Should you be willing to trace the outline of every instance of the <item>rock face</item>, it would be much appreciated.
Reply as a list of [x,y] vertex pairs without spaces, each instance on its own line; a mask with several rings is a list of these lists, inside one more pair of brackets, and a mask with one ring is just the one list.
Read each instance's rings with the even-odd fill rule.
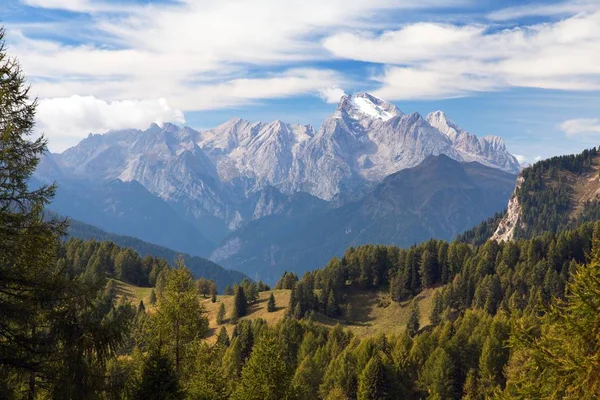
[[275,215],[287,216],[345,204],[362,198],[389,175],[418,165],[429,156],[445,155],[457,161],[475,162],[513,173],[518,170],[518,161],[507,152],[502,139],[494,137],[479,138],[462,129],[440,112],[433,113],[424,118],[417,113],[405,114],[393,105],[366,93],[351,96],[343,96],[337,108],[318,130],[306,125],[289,124],[279,121],[264,123],[233,119],[210,130],[199,132],[187,127],[181,128],[168,123],[161,127],[154,124],[146,130],[119,130],[100,135],[91,135],[63,153],[48,155],[37,171],[37,177],[43,181],[51,180],[77,182],[82,192],[116,179],[125,182],[138,182],[151,194],[166,204],[182,219],[188,222],[214,245],[233,232],[256,220]]
[[518,177],[514,192],[509,201],[506,214],[500,221],[496,230],[490,239],[500,242],[513,240],[515,236],[515,231],[518,225],[522,227],[521,216],[521,209],[518,198],[517,192],[524,180],[522,176]]
[[518,173],[520,169],[519,161],[505,149],[506,147],[502,138],[495,136],[488,136],[480,138],[466,131],[458,126],[455,122],[451,120],[441,111],[436,111],[427,115],[426,119],[430,125],[434,127],[448,137],[451,141],[453,147],[460,153],[462,161],[476,161],[482,164],[501,169],[511,173]]

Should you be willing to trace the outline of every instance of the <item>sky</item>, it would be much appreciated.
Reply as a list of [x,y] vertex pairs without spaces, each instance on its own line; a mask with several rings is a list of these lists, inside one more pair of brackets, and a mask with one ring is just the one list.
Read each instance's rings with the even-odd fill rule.
[[101,133],[113,129],[140,128],[167,121],[200,129],[211,128],[236,116],[256,122],[277,120],[318,126],[334,111],[341,96],[365,91],[397,105],[403,111],[425,114],[440,109],[463,128],[478,135],[497,135],[503,137],[509,150],[525,163],[560,154],[576,153],[600,143],[600,0],[555,1],[491,0],[147,0],[8,0],[0,13],[9,54],[17,57],[38,101],[37,130],[48,136],[50,150],[58,152],[76,144],[90,133]]

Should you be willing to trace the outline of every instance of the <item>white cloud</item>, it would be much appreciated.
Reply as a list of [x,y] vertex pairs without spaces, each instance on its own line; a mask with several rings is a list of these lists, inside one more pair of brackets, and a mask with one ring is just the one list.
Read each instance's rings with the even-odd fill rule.
[[514,20],[525,17],[538,16],[570,15],[597,10],[600,10],[600,3],[596,0],[572,0],[551,4],[539,3],[529,4],[522,6],[511,7],[492,12],[488,15],[488,19],[498,21]]
[[590,119],[573,119],[565,121],[560,125],[560,129],[564,132],[567,137],[584,137],[582,138],[593,136],[597,137],[600,132],[600,120],[592,118]]
[[[8,37],[11,54],[17,56],[32,85],[32,94],[44,99],[40,106],[52,111],[40,110],[40,124],[50,136],[51,142],[70,136],[79,137],[91,130],[100,131],[113,127],[110,122],[102,122],[110,109],[113,120],[119,120],[127,99],[140,99],[136,110],[149,110],[155,98],[167,98],[171,107],[182,111],[215,109],[242,105],[266,99],[274,99],[308,94],[323,95],[323,88],[341,88],[346,83],[340,74],[327,69],[301,68],[304,64],[331,58],[330,54],[320,45],[320,39],[329,33],[344,29],[357,29],[381,25],[381,15],[391,10],[444,6],[462,4],[470,0],[390,0],[333,0],[325,2],[318,0],[258,0],[254,1],[238,0],[181,0],[162,3],[126,4],[105,0],[20,0],[29,6],[90,14],[91,18],[73,18],[68,20],[67,27],[51,22],[8,26]],[[137,126],[137,121],[125,121],[120,127],[130,123]],[[52,36],[39,34],[53,32]],[[69,40],[54,39],[62,36]]]
[[131,11],[132,7],[113,2],[111,3],[101,2],[90,0],[21,0],[21,2],[29,6],[39,8],[56,9],[82,13],[88,13],[109,12],[114,13]]
[[426,23],[409,24],[398,30],[376,35],[372,33],[341,33],[332,35],[323,41],[323,45],[335,56],[355,60],[385,64],[383,72],[372,77],[383,85],[378,91],[379,96],[390,99],[443,98],[465,95],[469,93],[513,87],[529,87],[550,89],[587,91],[600,90],[600,12],[578,15],[553,23],[547,23],[497,31],[480,25],[457,25]]
[[64,98],[44,99],[39,102],[36,115],[36,130],[42,132],[52,139],[49,143],[51,151],[61,151],[77,142],[89,133],[102,133],[110,130],[130,128],[146,128],[153,122],[160,124],[166,122],[185,123],[183,113],[179,110],[171,108],[165,99],[151,100],[130,100],[107,102],[91,96],[72,96]]
[[464,73],[441,69],[426,69],[395,67],[387,67],[382,75],[372,77],[380,83],[381,87],[373,92],[376,96],[386,99],[408,99],[412,100],[419,99],[450,98],[462,96],[474,92],[490,91],[500,86],[493,77]]
[[319,89],[319,97],[327,103],[332,104],[338,103],[340,101],[341,97],[345,95],[345,92],[341,88],[333,86],[334,87],[328,87]]

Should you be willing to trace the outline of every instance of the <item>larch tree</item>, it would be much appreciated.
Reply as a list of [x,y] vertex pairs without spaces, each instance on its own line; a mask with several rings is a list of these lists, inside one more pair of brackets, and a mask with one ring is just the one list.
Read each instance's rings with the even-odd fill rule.
[[223,302],[221,302],[219,306],[219,308],[216,315],[216,323],[219,325],[223,324],[225,320],[226,312],[225,306]]
[[177,267],[169,273],[155,318],[159,332],[159,346],[166,345],[174,357],[176,370],[179,371],[182,360],[185,355],[187,347],[195,341],[203,336],[208,329],[208,321],[204,307],[200,301],[199,293],[191,273],[185,266],[183,258],[177,259]]
[[286,365],[283,347],[279,345],[278,338],[272,333],[269,332],[260,338],[252,352],[252,354],[242,371],[241,379],[237,388],[232,397],[233,400],[278,400],[286,398],[290,388],[290,378],[288,369]]
[[384,366],[379,355],[374,355],[369,361],[360,375],[358,381],[358,391],[357,396],[358,400],[383,400],[389,398],[389,387]]

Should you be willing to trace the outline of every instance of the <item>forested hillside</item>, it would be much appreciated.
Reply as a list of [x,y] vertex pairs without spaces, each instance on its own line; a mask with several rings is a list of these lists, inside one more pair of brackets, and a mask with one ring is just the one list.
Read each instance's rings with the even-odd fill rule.
[[458,236],[458,240],[480,245],[494,235],[501,240],[516,238],[529,238],[549,232],[557,232],[575,227],[584,222],[600,219],[600,155],[595,147],[576,155],[559,156],[540,161],[522,171],[508,210],[482,222],[473,228]]
[[69,225],[67,231],[69,237],[87,240],[106,241],[111,242],[123,248],[133,249],[138,254],[137,258],[149,256],[162,259],[172,264],[181,254],[187,266],[194,276],[214,280],[221,291],[228,285],[232,285],[237,282],[241,282],[247,276],[235,270],[226,269],[215,263],[204,258],[182,254],[170,249],[143,241],[135,237],[125,236],[109,233],[95,227],[76,220],[69,220]]

